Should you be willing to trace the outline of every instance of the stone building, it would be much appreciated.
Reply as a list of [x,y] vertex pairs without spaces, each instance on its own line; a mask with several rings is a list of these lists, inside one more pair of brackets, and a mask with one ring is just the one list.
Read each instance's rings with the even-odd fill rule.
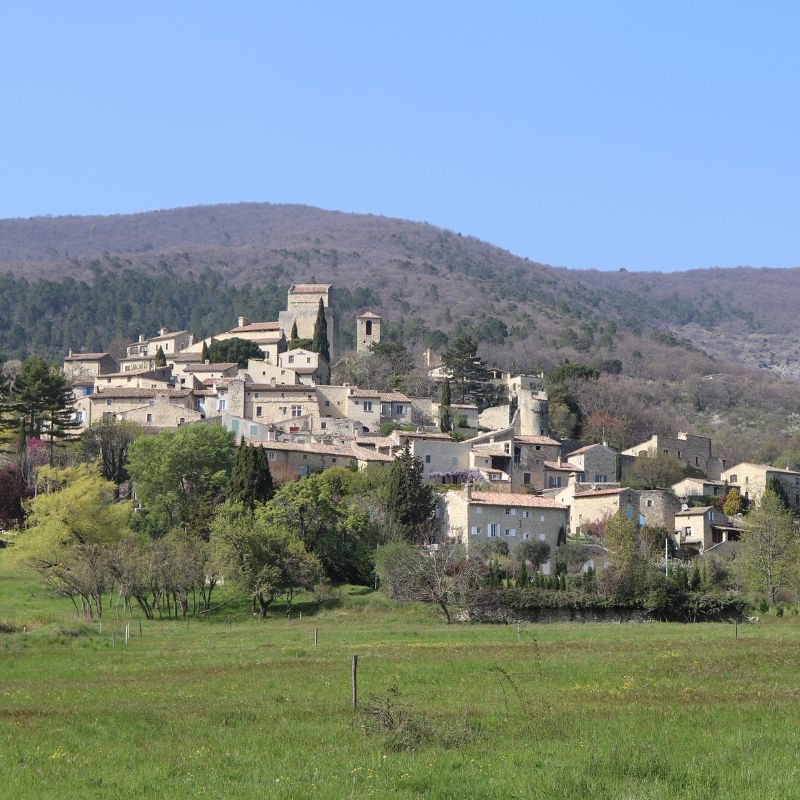
[[656,434],[644,442],[622,451],[620,458],[623,479],[629,477],[638,457],[652,457],[656,454],[666,454],[674,456],[682,468],[690,468],[700,470],[708,478],[719,479],[726,466],[725,460],[712,455],[712,439],[706,437],[679,432],[675,438]]
[[697,549],[701,554],[724,543],[739,541],[739,532],[726,515],[711,506],[689,508],[678,512],[675,516],[674,526],[676,542],[680,547],[688,547]]
[[381,332],[382,318],[378,315],[371,311],[367,311],[356,317],[356,352],[360,353],[368,351],[371,346],[380,342],[381,338]]
[[296,323],[299,338],[312,339],[318,313],[319,301],[322,300],[326,318],[330,351],[332,358],[336,350],[335,333],[335,313],[330,301],[331,284],[292,284],[288,290],[287,303],[287,310],[279,312],[279,324],[282,330],[289,336]]
[[527,494],[500,492],[475,492],[468,483],[462,491],[451,490],[445,494],[445,528],[449,538],[469,546],[495,539],[507,541],[511,555],[519,543],[531,540],[545,541],[550,547],[551,558],[540,566],[544,574],[549,574],[561,529],[566,531],[568,508],[554,499]]
[[773,479],[780,483],[784,490],[791,508],[795,513],[800,513],[800,472],[766,465],[761,465],[744,462],[736,465],[722,472],[722,479],[731,485],[738,486],[742,496],[756,503],[761,499],[768,482]]

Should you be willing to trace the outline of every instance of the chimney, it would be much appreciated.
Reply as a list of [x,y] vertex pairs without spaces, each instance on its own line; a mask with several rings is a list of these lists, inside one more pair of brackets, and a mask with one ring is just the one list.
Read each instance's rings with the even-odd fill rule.
[[167,334],[168,333],[168,329],[165,327],[161,327],[159,330],[159,336],[163,336]]
[[465,500],[469,503],[472,498],[472,485],[470,480],[468,479],[464,486],[464,496]]
[[429,367],[431,366],[432,356],[432,351],[430,347],[427,347],[424,354],[426,366]]
[[144,334],[140,333],[139,336],[138,341],[141,343],[145,341]]
[[243,316],[239,316],[238,319],[238,327],[242,327],[248,324],[249,324],[249,320],[245,317]]
[[577,475],[574,471],[569,473],[568,482],[568,486],[572,486],[574,487],[577,483]]
[[71,357],[72,355],[72,348],[69,348],[68,355],[68,357]]
[[562,465],[562,457],[560,453],[559,454],[557,458],[557,463],[559,467]]

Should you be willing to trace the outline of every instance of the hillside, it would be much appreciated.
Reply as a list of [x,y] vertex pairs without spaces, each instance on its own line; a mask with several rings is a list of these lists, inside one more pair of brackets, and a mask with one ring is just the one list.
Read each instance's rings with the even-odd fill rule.
[[422,223],[288,205],[244,204],[196,207],[131,215],[0,220],[0,353],[15,358],[35,350],[56,357],[68,349],[97,349],[164,325],[175,328],[188,326],[201,335],[229,325],[240,312],[254,318],[275,317],[292,281],[329,281],[335,285],[342,341],[352,342],[354,314],[370,306],[388,320],[388,334],[420,352],[426,346],[443,347],[453,329],[471,329],[481,339],[483,355],[498,365],[517,370],[549,369],[566,359],[589,362],[621,377],[626,395],[661,414],[650,419],[653,428],[678,424],[709,430],[746,428],[763,439],[765,433],[781,439],[794,434],[792,413],[799,413],[795,383],[783,383],[777,376],[800,377],[800,270],[716,269],[667,274],[568,270],[535,263],[471,237]]

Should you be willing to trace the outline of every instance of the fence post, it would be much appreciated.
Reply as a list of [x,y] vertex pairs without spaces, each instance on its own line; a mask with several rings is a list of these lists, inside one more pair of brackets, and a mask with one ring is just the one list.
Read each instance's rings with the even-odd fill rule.
[[358,703],[357,692],[357,679],[358,659],[358,655],[353,654],[352,659],[352,708],[354,712],[357,708]]
[[314,629],[314,645],[316,646],[318,643],[318,629],[316,626]]

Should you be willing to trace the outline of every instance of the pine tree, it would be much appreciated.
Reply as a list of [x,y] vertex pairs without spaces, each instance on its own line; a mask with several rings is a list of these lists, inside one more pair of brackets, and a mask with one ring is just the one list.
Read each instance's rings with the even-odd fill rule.
[[449,379],[445,379],[442,385],[440,394],[439,415],[439,423],[440,431],[446,433],[450,432],[453,427],[452,421],[451,400],[451,389]]
[[55,446],[63,444],[76,436],[75,430],[81,426],[75,415],[75,396],[66,379],[60,371],[56,371],[52,393],[47,406],[43,409],[42,418],[48,443],[49,464],[53,467]]
[[208,346],[204,340],[202,347],[201,356],[203,363],[210,362],[210,358]]
[[424,468],[422,461],[411,453],[409,442],[406,441],[405,447],[396,458],[389,473],[385,490],[385,501],[388,512],[405,530],[407,538],[414,542],[421,542],[430,536],[435,510],[435,498],[432,488],[425,483],[423,476]]
[[155,357],[155,363],[154,361],[156,367],[165,367],[167,364],[165,354],[161,345],[159,345]]
[[257,503],[264,503],[271,499],[274,494],[274,487],[265,452],[262,447],[256,447],[246,444],[243,437],[238,447],[229,482],[228,496],[231,501],[239,503],[249,508],[254,508]]
[[315,323],[312,341],[311,350],[321,355],[330,364],[330,347],[328,338],[327,325],[324,304],[322,298],[320,298],[317,317]]

